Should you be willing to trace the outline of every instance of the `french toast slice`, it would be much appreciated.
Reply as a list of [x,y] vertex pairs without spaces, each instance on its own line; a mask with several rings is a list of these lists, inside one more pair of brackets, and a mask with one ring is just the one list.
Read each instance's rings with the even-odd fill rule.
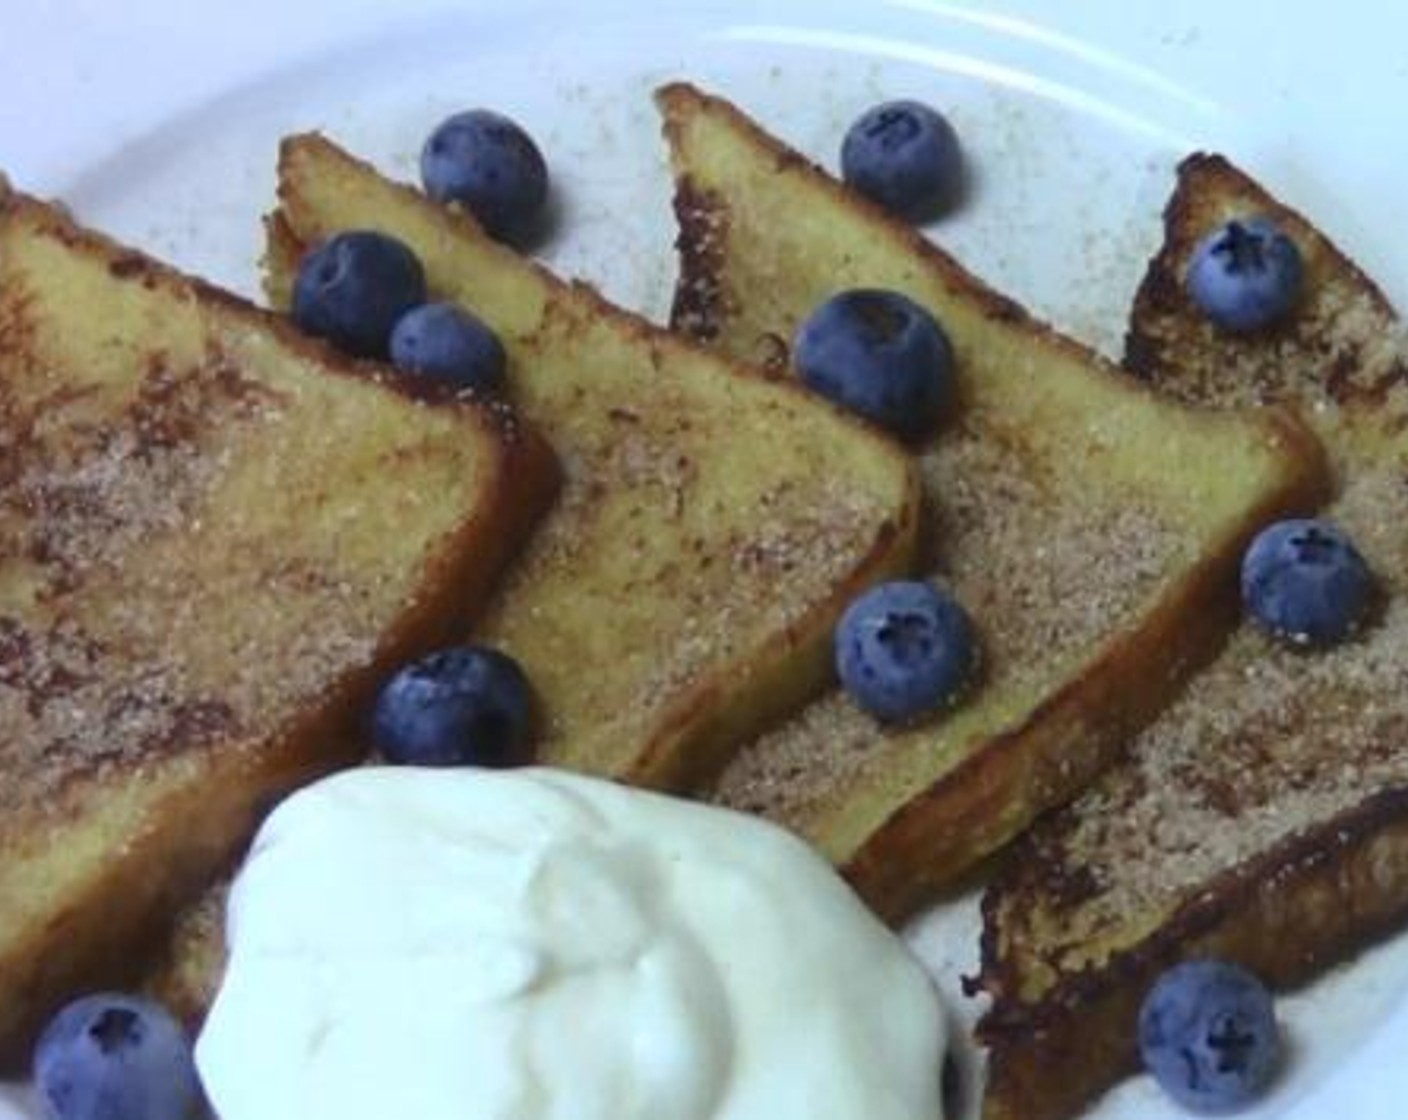
[[415,396],[377,368],[344,360],[292,330],[287,322],[79,227],[60,210],[0,185],[0,723],[0,1053],[19,1059],[37,1025],[76,990],[121,982],[179,907],[228,867],[270,802],[294,785],[351,760],[362,703],[384,672],[463,626],[555,492],[558,474],[550,449],[505,407],[460,398]]
[[475,628],[476,636],[521,660],[541,699],[545,725],[538,761],[651,786],[683,790],[719,768],[738,741],[821,689],[829,678],[831,630],[841,611],[860,589],[914,564],[919,486],[916,466],[903,449],[797,388],[695,347],[608,303],[587,285],[566,282],[488,237],[466,216],[384,177],[319,135],[287,138],[279,156],[279,208],[271,220],[266,280],[272,303],[284,305],[298,261],[306,248],[345,228],[373,228],[397,236],[420,254],[432,292],[468,306],[497,332],[509,354],[511,397],[548,436],[565,464],[564,496]]
[[[1308,653],[1286,650],[1246,623],[1178,701],[1134,742],[1129,759],[1063,812],[1036,826],[986,895],[981,985],[994,999],[980,1031],[991,1052],[985,1120],[1059,1120],[1137,1066],[1135,1026],[1139,1004],[1158,973],[1176,960],[1209,955],[1237,960],[1280,986],[1302,981],[1408,918],[1408,500],[1408,355],[1399,318],[1376,286],[1316,229],[1219,156],[1196,155],[1183,162],[1165,217],[1166,238],[1138,290],[1129,331],[1126,361],[1135,372],[1173,398],[1229,408],[1270,401],[1297,404],[1322,439],[1336,473],[1336,495],[1324,514],[1348,530],[1388,592],[1381,617],[1362,636],[1337,649]],[[1263,333],[1236,338],[1212,328],[1186,297],[1183,280],[1192,246],[1224,219],[1271,215],[1298,242],[1306,263],[1305,298],[1290,322]]]
[[675,167],[682,267],[673,317],[678,328],[725,351],[786,366],[788,342],[800,320],[838,288],[877,287],[900,290],[932,310],[950,335],[957,358],[959,406],[939,434],[920,448],[926,503],[924,534],[927,571],[953,588],[975,619],[983,646],[984,680],[960,708],[912,728],[886,731],[834,691],[744,749],[723,773],[712,794],[718,801],[778,818],[826,851],[879,913],[898,919],[1025,827],[1039,812],[1070,797],[1108,764],[1132,733],[1166,704],[1192,666],[1208,656],[1235,621],[1236,561],[1249,535],[1272,516],[1313,504],[1325,491],[1326,469],[1317,442],[1291,415],[1274,409],[1237,417],[1195,410],[1159,397],[984,285],[915,231],[860,199],[721,100],[676,83],[657,93]]

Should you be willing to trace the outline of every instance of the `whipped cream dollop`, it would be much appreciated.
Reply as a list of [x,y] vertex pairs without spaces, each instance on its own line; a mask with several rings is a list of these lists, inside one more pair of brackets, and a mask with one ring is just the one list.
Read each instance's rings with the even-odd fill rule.
[[823,860],[786,831],[752,817],[556,771],[427,770],[368,767],[326,779],[289,798],[267,819],[232,890],[227,917],[228,971],[196,1049],[200,1073],[221,1120],[303,1120],[408,1117],[430,1120],[937,1120],[945,1039],[942,1009],[932,983],[902,942],[869,913]]

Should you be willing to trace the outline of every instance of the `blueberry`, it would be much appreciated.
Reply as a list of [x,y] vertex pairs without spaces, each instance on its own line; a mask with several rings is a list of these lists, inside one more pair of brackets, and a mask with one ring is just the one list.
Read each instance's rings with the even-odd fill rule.
[[482,321],[456,305],[445,303],[432,303],[413,308],[398,320],[391,334],[390,355],[393,363],[403,370],[451,383],[456,387],[492,391],[502,388],[507,357],[498,338]]
[[35,1048],[32,1071],[37,1091],[50,1120],[188,1120],[200,1114],[202,1099],[189,1041],[178,1022],[161,1006],[139,997],[115,993],[99,993],[76,1000],[61,1010],[45,1028]]
[[1297,645],[1319,647],[1340,642],[1356,631],[1366,617],[1374,599],[1375,581],[1369,566],[1345,533],[1323,520],[1293,519],[1271,524],[1256,537],[1243,557],[1241,576],[1242,598],[1249,613],[1268,631]]
[[835,636],[836,666],[844,688],[862,709],[884,722],[904,722],[950,703],[974,673],[978,659],[976,638],[969,616],[951,596],[923,582],[897,581],[877,585],[857,598],[843,614]]
[[1207,1113],[1233,1111],[1253,1101],[1264,1089],[1277,1068],[1280,1041],[1271,997],[1257,976],[1234,964],[1205,960],[1182,963],[1165,972],[1145,998],[1138,1020],[1138,1042],[1144,1065],[1163,1088],[1178,1104],[1192,1111]]
[[1191,298],[1215,324],[1230,332],[1247,332],[1262,328],[1285,316],[1296,305],[1302,285],[1303,265],[1299,247],[1270,220],[1263,216],[1241,220],[1233,219],[1207,236],[1195,247],[1188,269],[1187,282]]
[[816,391],[899,435],[914,438],[931,430],[953,392],[953,353],[949,339],[935,319],[921,306],[897,292],[855,288],[841,292],[821,304],[800,326],[794,342],[794,363],[804,382]]
[[439,202],[457,202],[466,208],[492,237],[515,242],[527,235],[540,215],[547,196],[548,183],[545,159],[529,135],[513,120],[489,110],[477,109],[455,114],[436,127],[423,147],[420,163],[422,180],[426,193]]
[[306,333],[325,338],[346,352],[355,356],[385,358],[392,328],[406,311],[426,301],[426,286],[422,266],[412,251],[397,239],[372,231],[342,232],[321,245],[304,259],[294,284],[293,319]]
[[842,177],[846,183],[896,215],[918,221],[948,207],[959,197],[962,181],[962,159],[957,136],[945,117],[927,105],[909,99],[886,102],[868,110],[847,131],[841,150]]
[[516,661],[497,650],[466,646],[439,651],[401,669],[382,689],[376,700],[372,720],[373,741],[386,759],[393,763],[428,766],[475,765],[498,768],[527,764],[531,756],[529,741],[531,699],[528,681]]

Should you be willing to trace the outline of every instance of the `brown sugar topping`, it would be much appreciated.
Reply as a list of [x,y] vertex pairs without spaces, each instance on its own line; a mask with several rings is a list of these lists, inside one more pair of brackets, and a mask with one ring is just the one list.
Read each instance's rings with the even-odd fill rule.
[[[123,404],[96,417],[90,407],[73,420],[51,402],[44,412],[26,412],[6,387],[2,399],[7,484],[0,496],[0,714],[7,731],[0,743],[0,813],[45,806],[77,776],[130,773],[150,756],[222,742],[251,741],[285,715],[288,703],[325,680],[329,670],[370,657],[370,639],[357,635],[363,595],[319,572],[261,567],[256,556],[228,557],[225,575],[198,560],[203,525],[219,515],[211,500],[228,472],[243,430],[280,419],[279,397],[216,356],[203,366],[178,370],[156,360]],[[269,628],[279,647],[259,638],[258,623],[281,613],[293,591],[317,601],[324,623],[315,631],[289,635],[287,622]],[[224,604],[238,599],[249,620],[238,629],[212,633]],[[284,673],[250,669],[276,655]],[[22,374],[17,366],[6,370],[6,383]]]
[[[1022,449],[986,430],[964,425],[945,433],[923,456],[931,552],[939,558],[930,578],[948,585],[969,610],[982,635],[983,678],[979,688],[1016,684],[1051,671],[1053,652],[1089,648],[1131,620],[1181,554],[1179,534],[1150,512],[1043,485],[1040,471]],[[838,690],[809,706],[801,715],[747,747],[724,772],[713,795],[718,802],[787,821],[809,802],[836,790],[882,756],[882,748],[896,738],[862,713]]]
[[[1065,974],[1099,961],[1109,945],[1130,948],[1132,914],[1149,929],[1225,876],[1245,877],[1297,843],[1408,780],[1408,534],[1408,456],[1402,434],[1408,423],[1408,356],[1402,325],[1370,282],[1294,215],[1279,215],[1308,254],[1314,281],[1295,319],[1270,334],[1241,339],[1220,335],[1192,312],[1177,285],[1176,259],[1191,228],[1203,229],[1214,217],[1178,211],[1178,242],[1152,267],[1140,297],[1130,354],[1163,388],[1200,405],[1233,406],[1272,401],[1292,401],[1319,432],[1342,480],[1339,496],[1323,515],[1346,529],[1375,571],[1385,592],[1382,613],[1358,636],[1337,648],[1306,652],[1286,648],[1247,623],[1234,635],[1225,651],[1132,746],[1130,759],[1034,836],[1018,874],[1023,904],[1006,918],[1015,925],[1040,921],[1044,965]],[[1082,890],[1057,890],[1078,872]]]
[[1285,647],[1245,625],[1219,660],[1199,677],[1194,688],[1135,742],[1131,762],[1095,788],[1066,817],[1069,827],[1041,850],[1041,861],[1083,866],[1099,888],[1096,894],[1063,902],[1081,907],[1083,928],[1119,927],[1129,913],[1163,913],[1209,879],[1358,804],[1387,786],[1408,783],[1408,673],[1408,610],[1401,573],[1408,572],[1408,542],[1400,529],[1408,520],[1408,474],[1384,472],[1356,476],[1327,514],[1349,531],[1391,591],[1383,615],[1363,635],[1335,649],[1306,653]]

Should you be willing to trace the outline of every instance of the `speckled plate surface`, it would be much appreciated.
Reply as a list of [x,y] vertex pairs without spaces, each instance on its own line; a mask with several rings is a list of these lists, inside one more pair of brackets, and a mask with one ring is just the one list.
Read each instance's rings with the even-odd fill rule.
[[[1129,296],[1160,234],[1157,219],[1178,157],[1195,147],[1221,148],[1334,236],[1402,306],[1408,306],[1408,250],[1397,233],[1408,151],[1397,108],[1408,101],[1408,14],[1365,0],[1332,6],[1198,0],[1163,5],[1015,0],[1000,5],[907,0],[878,3],[594,3],[335,0],[244,0],[238,6],[153,0],[12,0],[0,39],[0,165],[21,188],[65,199],[84,220],[252,296],[278,137],[291,130],[319,127],[394,174],[411,178],[422,135],[448,111],[481,104],[511,112],[534,132],[551,161],[565,213],[545,256],[559,270],[595,281],[616,299],[661,318],[674,275],[668,178],[649,91],[664,79],[684,77],[728,95],[801,149],[830,164],[843,128],[862,107],[883,96],[920,95],[949,109],[978,174],[967,208],[930,232],[973,268],[1067,330],[1111,352],[1119,345]],[[1408,1079],[1408,938],[1399,938],[1281,1004],[1294,1050],[1290,1067],[1267,1102],[1245,1115],[1256,1118],[1378,1120],[1401,1115]],[[975,967],[977,922],[972,898],[942,904],[910,932],[965,1020],[974,1009],[958,1005],[957,976]],[[1111,1093],[1089,1120],[1156,1120],[1181,1115],[1142,1077]],[[0,1120],[26,1116],[19,1090],[0,1092]]]

